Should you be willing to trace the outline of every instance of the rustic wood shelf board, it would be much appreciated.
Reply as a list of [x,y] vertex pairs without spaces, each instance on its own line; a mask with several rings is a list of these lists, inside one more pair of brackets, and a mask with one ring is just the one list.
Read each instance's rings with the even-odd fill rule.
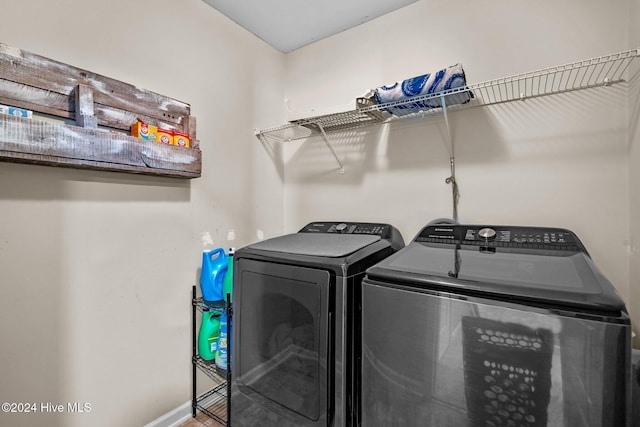
[[[190,104],[106,77],[0,43],[0,104],[28,109],[38,113],[75,120],[76,126],[38,120],[36,115],[31,119],[22,119],[0,115],[0,161],[23,162],[188,178],[201,176],[201,155],[196,133],[196,118],[190,115]],[[110,132],[109,129],[129,132],[130,126],[139,120],[159,127],[189,134],[192,148],[185,148],[134,138],[120,132]]]

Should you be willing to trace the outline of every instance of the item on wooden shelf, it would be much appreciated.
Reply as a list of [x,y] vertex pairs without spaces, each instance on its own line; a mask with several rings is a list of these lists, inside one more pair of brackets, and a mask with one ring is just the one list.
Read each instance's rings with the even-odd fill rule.
[[198,336],[198,352],[201,358],[207,362],[214,363],[216,355],[220,331],[220,312],[203,309],[202,318]]
[[4,105],[0,105],[0,114],[10,115],[15,117],[28,118],[32,118],[33,111],[29,110],[15,107]]
[[158,127],[157,132],[156,141],[162,143],[169,144],[173,144],[174,136],[174,135],[173,131],[165,129],[159,128]]
[[224,301],[223,288],[224,290],[224,279],[228,266],[227,257],[223,248],[217,248],[210,251],[203,251],[202,266],[200,278],[200,286],[204,302]]
[[141,121],[137,121],[137,122],[131,125],[131,135],[145,140],[155,141],[157,137],[158,130],[157,126],[152,125],[145,123]]
[[189,136],[187,133],[179,132],[174,132],[174,137],[173,141],[174,145],[189,148],[190,146],[190,141]]
[[[466,87],[465,74],[461,64],[457,64],[433,73],[426,74],[375,89],[374,98],[378,104],[382,104],[400,101],[405,101],[414,97],[422,97],[441,92]],[[442,102],[440,97],[421,99],[413,103],[387,107],[387,111],[397,116],[401,116],[425,110],[442,107]],[[445,101],[448,105],[465,104],[474,96],[471,91],[462,91],[447,96]]]

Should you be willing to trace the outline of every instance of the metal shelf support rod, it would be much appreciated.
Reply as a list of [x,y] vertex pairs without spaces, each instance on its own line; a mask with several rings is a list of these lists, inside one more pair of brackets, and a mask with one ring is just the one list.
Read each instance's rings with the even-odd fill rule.
[[445,123],[446,127],[446,135],[449,152],[451,158],[454,158],[454,151],[453,144],[450,127],[448,118],[447,107],[445,98],[444,94],[440,96],[441,100],[442,110]]
[[455,159],[451,156],[450,161],[451,176],[446,179],[445,183],[452,185],[452,218],[457,224],[458,220],[458,209],[459,191],[457,182],[455,178]]
[[449,123],[446,102],[444,94],[440,95],[444,121],[445,121],[447,142],[450,156],[450,165],[451,175],[444,182],[452,185],[452,216],[454,221],[458,222],[458,215],[457,208],[459,196],[458,186],[455,177],[455,157],[453,140]]
[[325,143],[336,160],[340,168],[340,173],[343,174],[344,172],[344,167],[332,146],[325,131],[323,127],[320,123],[316,123],[322,135],[322,137]]
[[196,298],[196,285],[192,286],[192,417],[195,418],[197,409],[197,401],[196,366],[193,362],[193,358],[195,358],[197,353],[196,348],[197,350],[196,319],[196,309],[193,303]]

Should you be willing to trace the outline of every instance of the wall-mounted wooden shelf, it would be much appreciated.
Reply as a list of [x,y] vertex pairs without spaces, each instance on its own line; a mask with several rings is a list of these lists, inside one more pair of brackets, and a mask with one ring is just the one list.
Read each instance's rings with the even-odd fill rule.
[[[201,153],[196,135],[196,118],[190,115],[190,106],[183,102],[106,77],[5,45],[0,43],[0,104],[28,109],[61,120],[38,119],[37,114],[31,119],[0,115],[0,161],[32,163],[78,168],[84,168],[181,178],[195,178],[201,176]],[[128,136],[130,126],[138,120],[167,129],[189,134],[192,147],[186,148],[144,140]],[[75,125],[65,124],[65,120],[75,120]]]

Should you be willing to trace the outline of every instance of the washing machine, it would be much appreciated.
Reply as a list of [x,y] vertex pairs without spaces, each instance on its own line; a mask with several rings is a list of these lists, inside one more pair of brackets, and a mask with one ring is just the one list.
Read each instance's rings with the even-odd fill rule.
[[362,427],[416,426],[453,427],[621,427],[630,424],[630,381],[631,329],[626,307],[611,284],[600,272],[577,236],[567,229],[537,227],[442,224],[425,226],[406,247],[368,269],[362,285]]
[[312,222],[298,232],[259,242],[238,250],[234,259],[233,316],[231,350],[232,360],[230,425],[235,427],[250,426],[272,427],[337,426],[358,425],[358,392],[360,384],[360,323],[361,283],[367,268],[379,262],[404,247],[404,240],[396,228],[388,224],[343,222]]

